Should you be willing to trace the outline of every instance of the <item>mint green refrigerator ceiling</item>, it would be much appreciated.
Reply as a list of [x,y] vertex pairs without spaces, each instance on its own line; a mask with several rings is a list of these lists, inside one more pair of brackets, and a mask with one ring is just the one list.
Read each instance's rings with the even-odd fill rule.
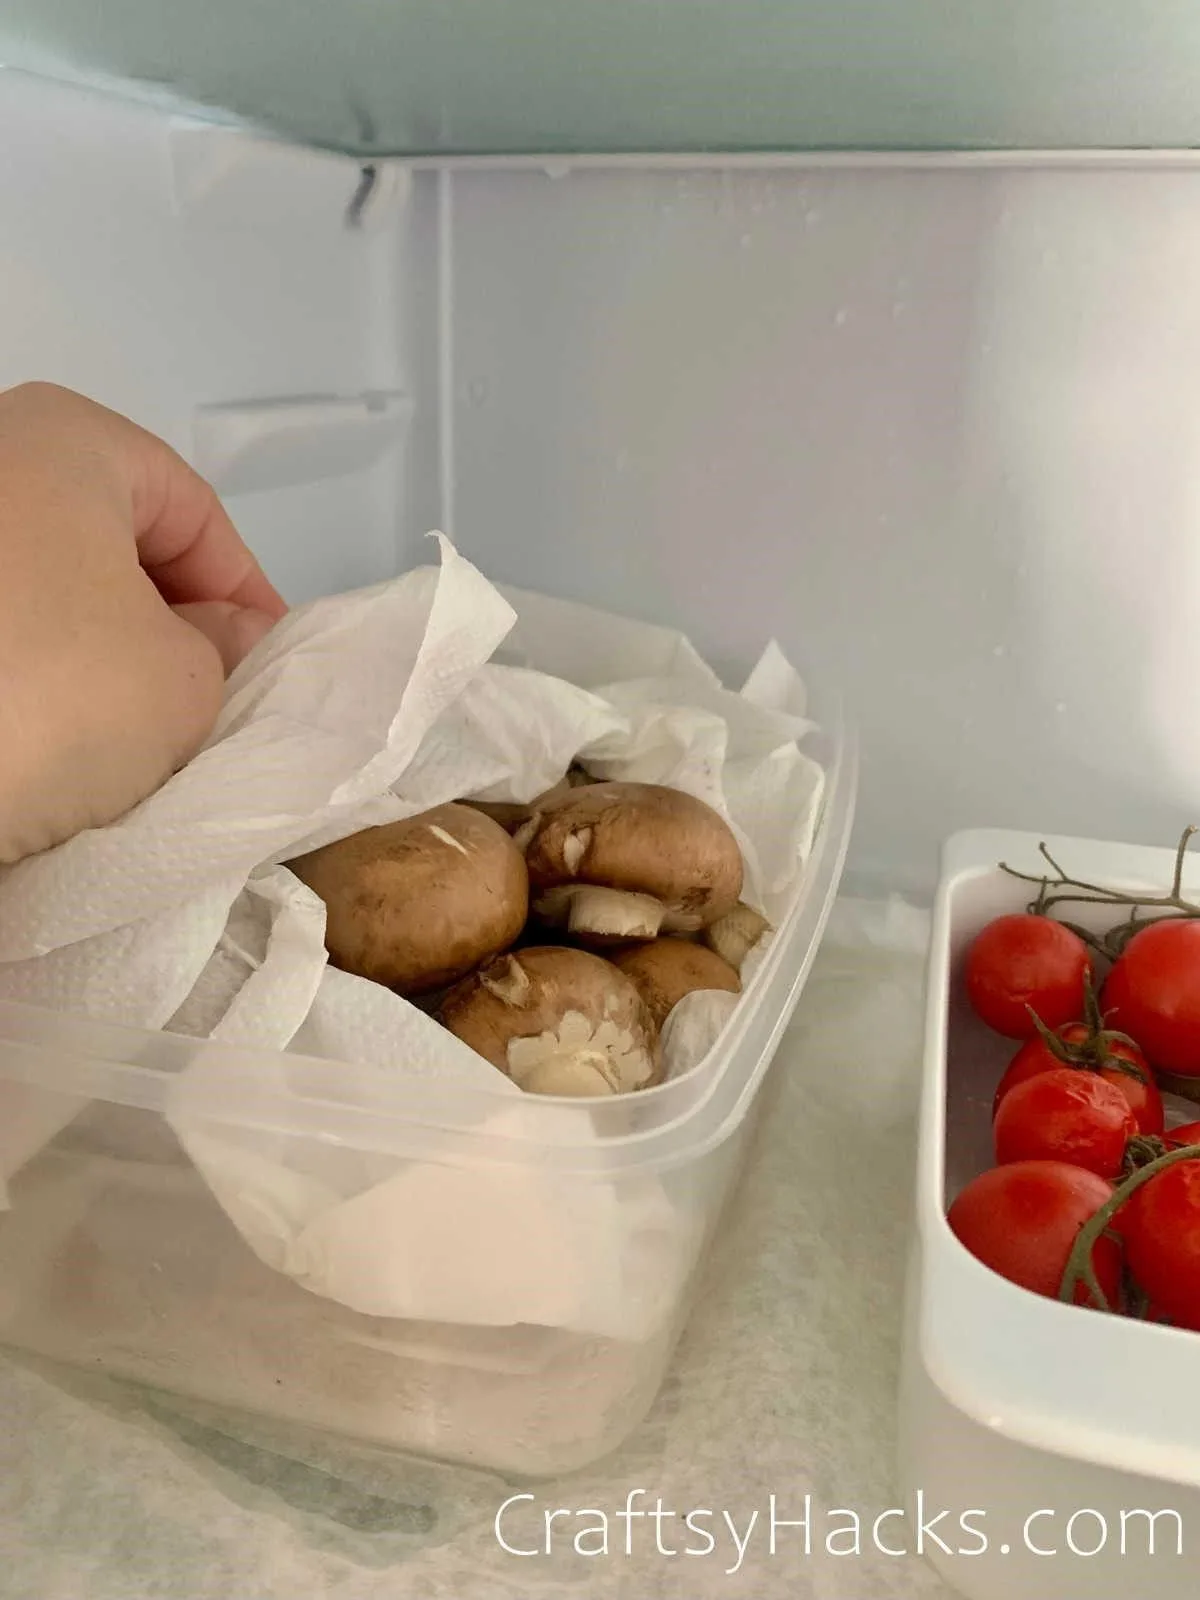
[[1200,145],[1200,7],[1195,0],[207,0],[1,0],[0,61],[57,76],[109,82],[122,91],[204,108],[311,143],[361,154],[405,155],[788,150],[1188,147]]

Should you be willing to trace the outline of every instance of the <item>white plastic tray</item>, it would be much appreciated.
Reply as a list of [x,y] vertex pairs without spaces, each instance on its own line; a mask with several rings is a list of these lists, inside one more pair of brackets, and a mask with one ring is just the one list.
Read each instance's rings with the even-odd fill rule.
[[[955,1587],[975,1600],[1115,1600],[1132,1595],[1178,1600],[1196,1593],[1195,1567],[1177,1556],[1177,1518],[1186,1550],[1200,1529],[1200,1340],[1190,1332],[1090,1312],[1022,1291],[982,1265],[954,1238],[945,1219],[946,1207],[963,1185],[990,1163],[990,1109],[996,1083],[1015,1046],[989,1033],[971,1014],[961,992],[961,966],[967,947],[990,918],[1024,908],[1036,891],[999,870],[999,863],[1041,874],[1037,835],[982,830],[954,836],[945,846],[931,938],[915,1230],[908,1280],[901,1401],[901,1477],[909,1494],[952,1512],[939,1527],[952,1555],[930,1542],[925,1552]],[[1057,837],[1045,841],[1071,875],[1120,888],[1160,891],[1170,885],[1175,851]],[[987,1549],[955,1526],[961,1511],[981,1511]],[[1184,882],[1200,890],[1199,859],[1190,861]],[[1145,1514],[1158,1513],[1153,1553]]]

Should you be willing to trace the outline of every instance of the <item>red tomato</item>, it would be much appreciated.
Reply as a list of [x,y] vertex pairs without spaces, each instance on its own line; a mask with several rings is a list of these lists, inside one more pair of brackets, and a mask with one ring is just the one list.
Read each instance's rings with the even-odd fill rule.
[[1145,1057],[1137,1047],[1116,1039],[1106,1040],[1097,1052],[1097,1059],[1110,1060],[1115,1058],[1130,1065],[1138,1075],[1116,1066],[1094,1065],[1091,1056],[1082,1053],[1097,1037],[1085,1023],[1077,1022],[1056,1030],[1057,1036],[1067,1048],[1080,1050],[1082,1057],[1078,1062],[1066,1063],[1059,1059],[1039,1035],[1025,1042],[1015,1054],[999,1084],[993,1102],[993,1116],[1010,1089],[1036,1076],[1060,1069],[1069,1064],[1083,1070],[1092,1071],[1121,1091],[1129,1103],[1141,1133],[1156,1135],[1163,1133],[1164,1117],[1162,1098]]
[[1200,1076],[1200,920],[1168,920],[1154,923],[1134,935],[1111,970],[1103,990],[1102,1003],[1108,1025],[1137,1039],[1154,1067],[1184,1076]]
[[1137,1121],[1123,1092],[1096,1075],[1068,1067],[1040,1074],[1010,1090],[997,1110],[993,1127],[997,1165],[1029,1160],[1055,1160],[1091,1170],[1104,1178],[1115,1179],[1120,1175],[1127,1143],[1138,1133]]
[[1159,1311],[1176,1324],[1194,1329],[1200,1326],[1200,1160],[1184,1159],[1158,1173],[1133,1194],[1121,1211],[1120,1231],[1125,1241],[1127,1263],[1133,1277]]
[[974,1010],[993,1030],[1012,1038],[1029,1038],[1037,1032],[1028,1008],[1032,1008],[1047,1027],[1054,1028],[1083,1015],[1085,978],[1091,965],[1087,947],[1077,935],[1048,917],[1030,914],[1013,914],[995,919],[982,930],[968,952],[965,977],[968,996]]
[[[957,1239],[980,1261],[1010,1281],[1039,1294],[1056,1299],[1071,1250],[1079,1230],[1112,1195],[1112,1186],[1094,1173],[1059,1161],[1035,1160],[993,1168],[976,1178],[959,1194],[949,1209],[948,1222]],[[1101,1235],[1092,1251],[1093,1267],[1110,1306],[1118,1304],[1121,1270],[1121,1247],[1112,1239]],[[1074,1296],[1078,1304],[1092,1304],[1085,1287],[1080,1283]]]

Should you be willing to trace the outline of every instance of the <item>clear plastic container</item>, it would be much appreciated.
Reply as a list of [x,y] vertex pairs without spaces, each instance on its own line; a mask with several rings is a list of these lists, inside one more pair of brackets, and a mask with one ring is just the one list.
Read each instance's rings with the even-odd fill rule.
[[[705,1251],[747,1154],[763,1080],[813,961],[838,884],[851,829],[857,778],[856,746],[836,715],[817,704],[822,731],[806,744],[827,771],[823,808],[810,861],[791,905],[716,1047],[690,1074],[634,1097],[586,1104],[522,1097],[518,1126],[512,1124],[513,1098],[409,1082],[396,1091],[350,1064],[338,1069],[346,1101],[329,1096],[330,1064],[287,1053],[264,1075],[262,1059],[202,1040],[125,1029],[10,1003],[0,1004],[0,1074],[9,1111],[8,1137],[32,1151],[16,1173],[0,1223],[0,1339],[9,1345],[207,1402],[307,1425],[348,1438],[535,1478],[581,1467],[615,1448],[647,1413],[683,1325]],[[208,1118],[219,1138],[305,1150],[307,1164],[351,1156],[448,1179],[448,1194],[471,1194],[490,1225],[520,1230],[540,1213],[625,1218],[619,1269],[606,1288],[607,1326],[557,1326],[544,1310],[556,1279],[598,1271],[585,1249],[564,1264],[536,1248],[506,1255],[505,1326],[365,1316],[308,1290],[259,1261],[188,1159],[164,1115],[177,1074],[202,1056],[211,1081],[228,1082],[227,1109]],[[435,1259],[440,1299],[471,1301],[478,1265]]]
[[[1089,1311],[1029,1293],[984,1267],[954,1238],[945,1219],[947,1206],[966,1183],[991,1164],[990,1113],[995,1087],[1016,1046],[991,1033],[974,1017],[962,994],[961,967],[971,940],[995,916],[1024,909],[1037,891],[998,869],[1001,862],[1032,874],[1043,871],[1036,835],[983,830],[954,836],[945,847],[931,941],[915,1228],[908,1277],[900,1409],[900,1479],[911,1508],[920,1493],[926,1518],[947,1512],[923,1550],[952,1586],[977,1600],[1113,1600],[1132,1595],[1178,1600],[1195,1593],[1194,1543],[1200,1517],[1200,1339],[1191,1332]],[[1050,836],[1046,845],[1071,876],[1124,890],[1160,893],[1171,885],[1174,851]],[[1075,918],[1100,932],[1105,914],[1072,905]],[[1200,881],[1200,859],[1191,858],[1184,881],[1195,896]],[[1172,1108],[1169,1123],[1194,1118],[1181,1103]],[[967,1532],[959,1519],[975,1511]]]

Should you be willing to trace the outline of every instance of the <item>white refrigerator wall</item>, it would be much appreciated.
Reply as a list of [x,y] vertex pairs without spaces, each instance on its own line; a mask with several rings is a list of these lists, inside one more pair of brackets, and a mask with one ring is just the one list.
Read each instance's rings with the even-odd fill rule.
[[383,173],[357,225],[350,219],[362,177],[354,162],[288,149],[0,71],[0,384],[54,378],[128,412],[193,456],[214,408],[242,406],[238,425],[264,437],[255,492],[227,495],[233,514],[291,600],[375,580],[425,556],[421,534],[442,524],[489,573],[682,626],[735,675],[773,634],[816,680],[842,691],[862,732],[866,760],[851,885],[927,889],[941,836],[962,825],[992,824],[1165,842],[1200,809],[1200,169],[1076,170],[986,168],[481,171]]
[[851,879],[862,886],[929,887],[939,839],[958,827],[985,824],[1170,843],[1187,821],[1200,822],[1200,170],[876,170],[479,172],[454,178],[455,527],[463,546],[501,575],[680,625],[716,658],[743,667],[771,634],[813,675],[845,692],[866,756]]

